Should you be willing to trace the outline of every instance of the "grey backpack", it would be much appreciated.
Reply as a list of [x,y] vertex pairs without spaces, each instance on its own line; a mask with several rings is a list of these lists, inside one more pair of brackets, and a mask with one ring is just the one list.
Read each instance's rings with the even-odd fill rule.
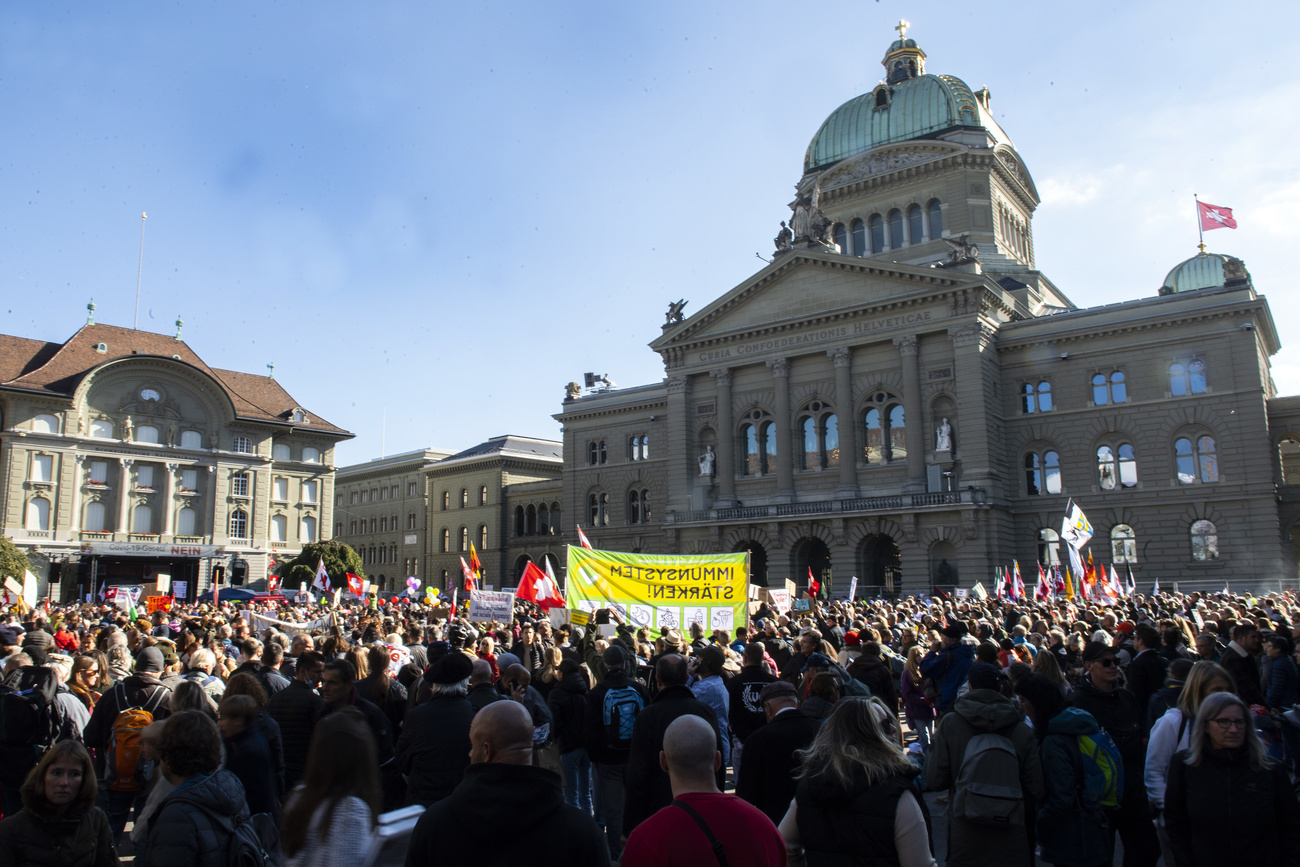
[[1014,744],[1005,734],[986,732],[975,735],[967,744],[957,776],[952,814],[972,823],[997,826],[1025,825],[1024,801],[1020,778],[1020,764]]

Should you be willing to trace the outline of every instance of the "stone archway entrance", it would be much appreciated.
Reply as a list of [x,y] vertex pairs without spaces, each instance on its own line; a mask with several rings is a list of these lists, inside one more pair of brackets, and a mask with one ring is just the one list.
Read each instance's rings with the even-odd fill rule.
[[823,586],[823,592],[828,594],[831,588],[831,558],[829,548],[822,540],[811,537],[804,537],[795,544],[792,551],[792,562],[794,574],[791,576],[800,592],[808,588],[809,572]]
[[860,551],[860,565],[863,582],[869,593],[893,594],[901,590],[901,556],[897,544],[890,536],[883,534],[868,536],[863,542]]
[[528,563],[532,562],[532,558],[525,554],[516,559],[513,572],[515,585],[517,585]]
[[751,540],[747,540],[739,543],[733,548],[732,553],[746,552],[750,554],[749,575],[750,584],[761,587],[768,587],[767,553],[763,546]]

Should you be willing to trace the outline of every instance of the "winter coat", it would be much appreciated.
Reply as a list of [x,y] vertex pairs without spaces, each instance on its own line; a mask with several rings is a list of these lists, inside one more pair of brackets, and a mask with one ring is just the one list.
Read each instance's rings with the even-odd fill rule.
[[436,696],[409,711],[396,750],[399,770],[407,777],[409,803],[427,806],[449,795],[460,781],[469,763],[469,732],[475,709],[464,696]]
[[1262,688],[1259,662],[1255,657],[1237,650],[1239,646],[1234,640],[1224,651],[1219,664],[1233,676],[1237,688],[1235,693],[1248,705],[1265,705],[1266,701]]
[[1271,661],[1269,677],[1269,684],[1266,697],[1268,706],[1274,709],[1288,709],[1300,701],[1300,676],[1295,663],[1290,656],[1284,654]]
[[278,789],[272,753],[266,738],[254,722],[234,737],[223,740],[224,756],[223,768],[238,777],[243,786],[247,805],[251,814],[261,813],[278,814]]
[[306,682],[295,680],[285,689],[272,696],[264,710],[279,726],[284,747],[285,785],[289,790],[300,781],[304,773],[308,748],[314,728],[324,709],[324,701]]
[[824,772],[799,780],[795,796],[797,825],[807,864],[811,867],[895,867],[900,863],[895,841],[895,816],[900,798],[910,791],[925,812],[924,799],[914,783],[919,770],[897,774],[875,783],[868,783],[860,773],[847,788],[832,774]]
[[761,665],[743,667],[738,674],[726,683],[729,696],[728,720],[730,728],[735,737],[743,741],[766,723],[766,717],[759,697],[763,688],[769,683],[773,682],[777,679]]
[[1133,693],[1144,712],[1152,695],[1162,687],[1165,677],[1167,663],[1155,650],[1149,649],[1143,651],[1136,656],[1126,670],[1126,688]]
[[581,748],[586,745],[585,728],[585,716],[589,689],[585,678],[581,672],[573,672],[563,678],[550,694],[548,701],[552,716],[552,734],[562,754]]
[[1079,790],[1082,785],[1082,767],[1077,744],[1078,735],[1097,733],[1101,728],[1090,714],[1077,708],[1066,708],[1049,722],[1040,746],[1045,795],[1037,812],[1037,839],[1042,860],[1058,867],[1100,867],[1108,862],[1108,831],[1105,817],[1099,812],[1087,813],[1080,808]]
[[948,853],[947,862],[954,865],[993,864],[1031,864],[1028,825],[1000,827],[973,823],[954,815],[956,784],[969,742],[978,734],[995,733],[1007,736],[1015,747],[1020,769],[1020,786],[1025,797],[1026,822],[1032,821],[1033,810],[1043,794],[1042,772],[1037,741],[1014,704],[995,690],[976,689],[956,700],[952,711],[939,722],[926,758],[925,777],[927,786],[933,790],[947,789],[949,793]]
[[[155,721],[165,719],[169,712],[170,691],[156,677],[133,675],[122,681],[123,690],[116,687],[108,689],[97,703],[83,734],[83,741],[88,749],[94,750],[97,761],[97,770],[102,774],[104,760],[112,735],[114,724],[120,712],[128,707],[152,707],[154,702],[159,702],[152,715]],[[160,699],[155,699],[154,694],[160,690],[166,694]]]
[[[669,725],[680,716],[691,714],[707,720],[717,733],[717,721],[712,709],[697,699],[685,685],[671,685],[660,690],[651,703],[638,715],[634,728],[625,780],[623,833],[628,836],[636,826],[673,800],[668,774],[659,766],[659,754],[662,749],[664,734]],[[720,789],[724,788],[724,769],[720,769],[717,781]],[[717,735],[717,750],[722,751],[721,736]]]
[[881,658],[862,655],[850,668],[849,674],[869,688],[872,696],[880,697],[890,709],[898,708],[898,693],[895,687],[891,669]]
[[945,648],[929,652],[920,662],[920,668],[923,676],[934,679],[940,693],[936,703],[938,711],[943,712],[951,708],[957,697],[958,690],[965,681],[974,662],[974,646],[966,643],[958,643]]
[[504,698],[496,687],[491,683],[480,683],[471,687],[467,696],[476,713],[488,705]]
[[91,806],[87,811],[48,821],[38,818],[30,808],[25,808],[0,822],[0,867],[108,867],[119,863],[112,841],[112,834],[106,815],[97,807]]
[[739,777],[736,782],[735,794],[762,811],[778,825],[794,796],[797,782],[793,775],[800,763],[794,752],[809,747],[821,726],[821,721],[810,717],[793,709],[783,711],[748,737],[745,741]]
[[902,679],[901,695],[905,714],[909,720],[921,722],[935,719],[936,713],[933,702],[925,698],[921,683],[913,681],[911,675],[905,669]]
[[1123,809],[1147,810],[1145,788],[1143,778],[1146,760],[1145,731],[1145,710],[1130,691],[1119,686],[1107,691],[1100,690],[1086,677],[1076,690],[1071,701],[1074,706],[1088,712],[1099,725],[1111,736],[1123,759],[1124,777]]
[[243,786],[237,777],[229,771],[219,770],[209,776],[193,778],[179,785],[162,803],[149,821],[148,836],[135,861],[137,867],[225,867],[230,834],[213,814],[231,824],[236,824],[250,817]]
[[1166,828],[1178,867],[1221,867],[1226,864],[1300,864],[1300,807],[1284,766],[1274,762],[1261,769],[1252,769],[1243,749],[1229,750],[1205,749],[1200,766],[1186,765],[1187,752],[1176,753],[1171,763],[1165,797]]
[[406,857],[407,867],[435,864],[501,867],[524,865],[531,867],[608,867],[610,861],[604,833],[590,816],[564,803],[559,774],[539,767],[496,763],[481,763],[470,766],[451,795],[430,807],[420,818],[412,834]]
[[626,765],[631,749],[615,749],[609,745],[604,723],[604,702],[606,694],[612,689],[633,688],[640,696],[644,707],[649,705],[651,700],[647,691],[641,683],[628,677],[623,671],[617,669],[606,673],[602,681],[588,695],[584,719],[586,748],[592,761],[599,764]]

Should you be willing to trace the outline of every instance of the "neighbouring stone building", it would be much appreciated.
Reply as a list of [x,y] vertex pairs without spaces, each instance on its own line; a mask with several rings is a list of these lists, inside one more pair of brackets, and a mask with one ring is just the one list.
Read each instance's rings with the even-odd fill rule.
[[885,53],[886,80],[832,112],[806,150],[789,227],[782,225],[772,263],[686,317],[675,304],[651,347],[664,361],[662,383],[587,393],[573,383],[557,418],[564,428],[563,510],[582,524],[596,547],[651,553],[749,551],[757,584],[793,579],[803,587],[810,571],[842,593],[854,574],[868,595],[988,582],[994,565],[1052,563],[1065,558],[1057,533],[1070,498],[1084,508],[1096,531],[1091,550],[1096,562],[1132,570],[1140,584],[1222,587],[1223,583],[1295,578],[1295,544],[1300,513],[1300,397],[1277,398],[1268,366],[1280,343],[1268,306],[1240,259],[1203,252],[1176,266],[1158,288],[1159,275],[1106,275],[1108,280],[1132,281],[1131,302],[1081,309],[1037,268],[1031,223],[1039,197],[1026,163],[991,114],[991,95],[951,76],[927,74],[925,52],[903,35]]
[[212,567],[223,566],[231,578],[264,588],[270,558],[293,558],[303,544],[327,535],[333,518],[334,446],[353,435],[306,410],[272,377],[211,368],[181,339],[179,319],[175,336],[93,323],[93,303],[88,323],[62,344],[0,334],[0,460],[6,485],[0,505],[0,527],[29,555],[44,579],[58,584],[41,590],[58,599],[73,600],[106,584],[139,584],[151,591],[161,573],[177,582],[178,595],[192,599],[210,586]]

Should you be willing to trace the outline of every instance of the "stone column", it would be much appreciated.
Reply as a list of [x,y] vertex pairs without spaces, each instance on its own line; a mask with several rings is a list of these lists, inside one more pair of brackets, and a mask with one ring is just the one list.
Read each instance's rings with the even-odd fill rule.
[[[666,435],[662,443],[651,443],[651,449],[667,449],[670,456],[670,466],[675,465],[679,468],[668,472],[667,508],[671,511],[686,511],[693,508],[691,497],[699,473],[696,450],[697,445],[689,406],[690,380],[685,374],[667,378],[667,410]],[[568,500],[583,505],[578,494],[573,493]],[[426,563],[430,562],[430,553],[425,554]],[[578,475],[565,471],[565,477]],[[569,517],[570,525],[576,519]],[[586,457],[584,452],[578,458]]]
[[72,473],[72,481],[70,501],[70,511],[68,526],[70,538],[75,540],[81,528],[81,518],[80,509],[82,498],[82,489],[84,484],[83,475],[83,465],[87,459],[87,455],[79,453],[74,455],[74,465]]
[[735,434],[732,410],[732,370],[727,368],[711,371],[717,385],[718,453],[716,475],[718,482],[718,495],[714,505],[720,508],[732,507],[736,504],[735,489]]
[[773,374],[775,390],[774,411],[775,415],[774,424],[777,441],[777,490],[776,501],[781,502],[793,502],[795,498],[793,482],[793,463],[792,420],[790,410],[789,377],[790,364],[788,358],[777,358],[766,362]]
[[165,474],[161,502],[164,511],[161,529],[162,536],[173,536],[175,510],[173,501],[175,486],[175,474],[180,465],[174,461],[165,464]]
[[134,460],[126,458],[120,458],[121,470],[119,481],[118,512],[116,526],[117,531],[123,533],[130,533],[129,516],[129,507],[131,483],[130,475]]
[[907,481],[904,486],[904,491],[910,493],[920,493],[925,491],[926,479],[924,458],[925,442],[919,366],[919,341],[917,335],[909,335],[893,339],[900,353],[902,366],[907,449]]
[[842,499],[850,499],[858,496],[857,475],[857,452],[851,378],[852,350],[846,346],[826,353],[832,359],[835,366],[837,431],[839,446],[839,482],[835,497]]
[[[996,401],[985,387],[985,367],[987,363],[997,364],[997,353],[992,350],[993,334],[986,326],[977,323],[951,328],[948,333],[953,345],[953,365],[957,418],[949,419],[954,431],[954,459],[960,458],[961,483],[953,486],[960,491],[970,486],[985,488],[988,495],[995,496],[1002,475],[995,468],[1000,461],[1000,443],[990,436],[992,426],[988,420],[998,412]],[[1014,471],[1005,476],[1008,486],[1014,486],[1017,477]]]
[[[196,530],[201,534],[209,536],[209,544],[216,544],[217,536],[227,536],[229,528],[225,526],[218,526],[217,491],[217,465],[208,465],[210,494],[209,503],[209,510],[204,523],[209,532],[205,534],[201,531],[206,527],[196,526]],[[220,517],[225,520],[227,510],[223,510]]]

